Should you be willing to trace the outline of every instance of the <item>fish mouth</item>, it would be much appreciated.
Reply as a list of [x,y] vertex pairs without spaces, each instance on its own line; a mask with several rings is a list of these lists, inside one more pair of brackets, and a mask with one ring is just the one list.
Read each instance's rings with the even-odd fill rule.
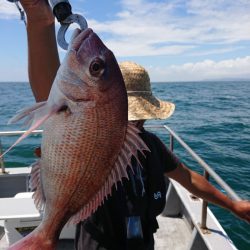
[[85,30],[84,30],[77,34],[76,34],[72,44],[72,49],[75,51],[78,62],[82,65],[94,59],[95,58],[103,57],[104,53],[107,51],[109,51],[97,34],[90,28],[89,28]]
[[79,31],[79,34],[75,37],[73,45],[73,49],[77,52],[79,51],[81,47],[83,42],[91,37],[94,33],[92,29],[90,28],[88,28],[82,31]]

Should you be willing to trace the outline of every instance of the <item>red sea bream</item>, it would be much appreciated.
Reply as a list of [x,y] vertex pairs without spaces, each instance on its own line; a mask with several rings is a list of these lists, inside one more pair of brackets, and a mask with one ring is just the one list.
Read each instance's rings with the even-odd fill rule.
[[21,111],[12,120],[12,123],[24,118],[32,124],[29,130],[20,138],[18,142],[28,135],[34,129],[43,124],[44,129],[41,148],[42,152],[41,159],[33,165],[31,182],[31,186],[35,189],[34,198],[36,205],[43,208],[44,214],[42,222],[32,233],[13,245],[10,249],[16,249],[35,250],[39,249],[48,250],[55,249],[59,235],[64,225],[68,222],[76,223],[86,218],[97,209],[111,192],[111,187],[123,178],[127,176],[126,169],[129,165],[133,154],[137,159],[137,151],[149,150],[138,134],[138,129],[128,122],[128,106],[125,85],[117,62],[112,52],[105,46],[101,40],[90,28],[82,32],[76,30],[71,41],[68,51],[54,81],[48,100]]

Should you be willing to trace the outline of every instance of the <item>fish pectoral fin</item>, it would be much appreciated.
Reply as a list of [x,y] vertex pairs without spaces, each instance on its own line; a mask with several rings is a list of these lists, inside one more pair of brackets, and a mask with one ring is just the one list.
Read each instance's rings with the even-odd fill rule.
[[41,166],[40,164],[40,160],[38,160],[30,166],[33,168],[31,170],[29,183],[29,187],[34,194],[33,195],[34,202],[38,210],[42,210],[44,207],[46,198],[45,200],[45,198],[42,186],[42,183],[40,171]]
[[37,103],[34,105],[28,108],[22,110],[15,116],[9,121],[9,123],[13,123],[23,119],[24,118],[26,118],[26,123],[31,124],[30,128],[23,134],[18,138],[16,142],[1,155],[0,154],[0,159],[14,147],[25,138],[41,125],[51,116],[58,111],[59,107],[55,105],[53,106],[49,106],[47,102],[40,102],[42,103]]
[[30,107],[19,110],[15,116],[11,118],[8,122],[8,124],[12,124],[18,122],[16,121],[22,120],[22,119],[27,117],[31,119],[35,118],[34,117],[34,112],[45,105],[46,105],[47,102],[45,101],[43,102],[39,102],[35,104]]
[[117,159],[109,175],[108,175],[104,184],[101,188],[92,198],[78,213],[71,217],[68,223],[71,224],[76,224],[90,216],[94,212],[95,212],[100,205],[103,204],[104,200],[107,196],[111,194],[113,184],[117,187],[117,181],[122,182],[122,177],[128,178],[127,167],[129,167],[133,171],[131,163],[131,159],[133,155],[140,166],[142,166],[138,157],[138,151],[145,157],[144,151],[150,151],[146,144],[139,135],[140,131],[137,127],[131,123],[128,123],[127,131],[123,146],[122,147]]

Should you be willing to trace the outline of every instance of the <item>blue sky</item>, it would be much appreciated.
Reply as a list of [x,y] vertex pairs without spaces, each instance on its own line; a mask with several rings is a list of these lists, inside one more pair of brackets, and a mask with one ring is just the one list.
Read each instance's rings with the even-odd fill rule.
[[[87,20],[89,25],[103,40],[106,45],[114,52],[118,61],[133,60],[147,68],[153,81],[192,81],[222,79],[250,79],[250,0],[171,0],[156,0],[152,1],[140,0],[70,0],[74,13],[81,13]],[[19,19],[19,13],[16,9],[15,5],[4,0],[0,0],[0,20],[1,44],[0,81],[27,81],[27,53],[26,34],[24,25]],[[62,60],[66,53],[60,49],[60,56]]]

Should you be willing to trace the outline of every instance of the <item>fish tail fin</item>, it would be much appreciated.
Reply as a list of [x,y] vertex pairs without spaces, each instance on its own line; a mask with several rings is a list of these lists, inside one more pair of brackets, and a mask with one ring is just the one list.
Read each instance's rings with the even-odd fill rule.
[[18,138],[16,142],[1,155],[0,154],[0,159],[14,147],[25,138],[41,125],[52,115],[56,112],[57,112],[58,108],[51,106],[47,105],[46,106],[47,102],[40,102],[42,103],[37,103],[31,107],[23,110],[21,111],[8,122],[10,123],[14,123],[25,118],[26,118],[26,124],[27,122],[32,124],[28,130],[20,137]]
[[45,233],[39,233],[35,230],[28,235],[15,243],[8,248],[7,250],[36,250],[40,249],[45,250],[52,250],[56,249],[56,244],[57,240],[48,239],[48,238]]

